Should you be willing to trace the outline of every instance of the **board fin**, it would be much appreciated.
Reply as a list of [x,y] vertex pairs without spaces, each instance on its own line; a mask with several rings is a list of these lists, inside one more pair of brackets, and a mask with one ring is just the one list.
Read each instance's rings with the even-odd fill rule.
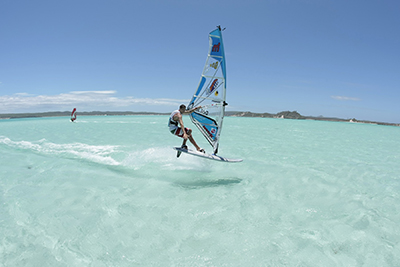
[[182,152],[183,149],[184,150],[188,150],[188,147],[187,146],[182,144],[181,148],[182,150],[177,150],[177,158],[179,158]]

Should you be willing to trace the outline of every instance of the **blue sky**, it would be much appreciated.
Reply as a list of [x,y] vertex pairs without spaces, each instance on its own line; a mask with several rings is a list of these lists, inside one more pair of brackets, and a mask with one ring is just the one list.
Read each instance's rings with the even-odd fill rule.
[[37,112],[71,110],[75,107],[80,111],[147,111],[170,112],[180,104],[188,102],[198,84],[208,48],[208,33],[218,25],[226,28],[223,35],[227,60],[227,94],[228,110],[277,113],[286,110],[297,111],[303,115],[361,119],[400,123],[400,15],[400,0],[337,0],[250,0],[246,1],[224,0],[215,1],[175,0],[166,1],[110,0],[34,0],[0,0],[0,113]]

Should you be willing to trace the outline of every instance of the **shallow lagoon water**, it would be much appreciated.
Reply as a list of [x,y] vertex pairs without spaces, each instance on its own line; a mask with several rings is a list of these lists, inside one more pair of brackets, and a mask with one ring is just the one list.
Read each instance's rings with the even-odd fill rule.
[[[216,162],[183,154],[178,160],[172,147],[182,143],[168,132],[167,124],[168,116],[90,116],[78,118],[77,123],[71,123],[67,117],[0,120],[0,266],[400,266],[400,205],[400,128],[394,127],[351,123],[229,117],[225,118],[219,154],[226,157],[245,159],[240,163]],[[195,138],[202,147],[211,150],[196,130]],[[188,117],[184,117],[185,125],[194,128]]]

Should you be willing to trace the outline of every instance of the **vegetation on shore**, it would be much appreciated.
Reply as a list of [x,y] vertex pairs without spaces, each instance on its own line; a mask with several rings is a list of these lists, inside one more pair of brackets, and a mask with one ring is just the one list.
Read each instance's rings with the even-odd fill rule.
[[[358,120],[354,118],[350,119],[345,119],[325,117],[321,116],[317,117],[309,116],[304,116],[296,111],[283,111],[276,114],[268,113],[255,113],[247,111],[246,112],[240,111],[227,111],[225,116],[240,117],[251,117],[272,118],[291,119],[310,120],[333,121],[363,123],[383,125],[396,126],[400,126],[400,124],[380,122],[368,121],[362,120]],[[0,114],[0,119],[30,118],[45,117],[51,117],[70,116],[71,112],[69,111],[62,112],[54,112],[32,113],[20,113]],[[127,115],[168,115],[171,113],[144,112],[134,112],[126,111],[122,112],[116,111],[93,111],[89,112],[78,112],[79,116],[104,116]]]
[[[70,116],[72,112],[68,111],[60,112],[56,111],[58,112],[54,112],[32,113],[18,113],[0,114],[0,119],[5,119],[26,118],[49,117],[53,117]],[[126,111],[122,112],[116,111],[100,111],[82,112],[78,111],[78,116],[104,116],[111,115],[109,116],[122,115],[166,115],[167,113],[145,112],[134,112]]]
[[266,113],[239,112],[234,111],[236,112],[226,112],[227,116],[244,117],[253,117],[274,118],[289,119],[312,120],[328,121],[347,122],[362,123],[382,125],[395,126],[400,126],[400,124],[393,123],[379,122],[362,120],[358,120],[354,118],[350,119],[346,119],[326,117],[321,116],[317,117],[309,116],[304,116],[300,114],[296,111],[283,111],[276,114]]

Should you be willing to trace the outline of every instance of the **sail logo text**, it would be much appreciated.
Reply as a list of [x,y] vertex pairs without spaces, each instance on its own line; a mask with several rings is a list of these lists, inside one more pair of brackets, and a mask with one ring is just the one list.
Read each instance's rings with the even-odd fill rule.
[[220,48],[220,43],[216,44],[218,45],[213,45],[212,50],[212,52],[219,52]]
[[211,139],[215,138],[214,137],[213,133],[215,134],[216,130],[214,129],[212,129],[213,134],[212,132],[211,134],[210,131],[206,128],[207,127],[203,125],[204,130],[206,131]]

